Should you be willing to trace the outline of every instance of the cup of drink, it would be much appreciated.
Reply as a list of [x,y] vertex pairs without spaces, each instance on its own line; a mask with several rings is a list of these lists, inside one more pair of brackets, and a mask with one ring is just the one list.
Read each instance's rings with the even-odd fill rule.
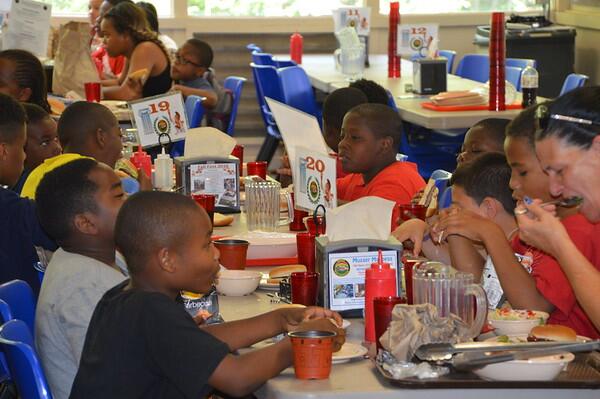
[[309,216],[303,219],[309,232],[310,233],[316,236],[319,235],[324,235],[326,231],[326,221],[324,216],[316,216],[316,218],[313,216]]
[[239,175],[243,177],[243,164],[244,146],[242,145],[236,144],[231,153],[231,155],[232,155],[239,159]]
[[214,217],[215,201],[216,197],[212,194],[192,194],[192,199],[200,206],[205,209],[212,223],[214,223]]
[[400,218],[404,221],[416,218],[423,220],[427,219],[426,218],[427,207],[423,205],[415,204],[400,204],[399,207],[400,214]]
[[85,84],[84,82],[84,88],[87,102],[100,102],[101,100],[101,86],[100,82],[86,82]]
[[378,350],[382,348],[379,338],[384,334],[388,327],[391,320],[393,308],[397,304],[405,304],[407,301],[405,297],[386,296],[388,297],[375,297],[373,306],[374,312],[375,329],[376,339],[376,346]]
[[295,375],[297,379],[325,379],[329,377],[331,370],[333,347],[333,343],[336,333],[328,331],[298,331],[287,333],[291,341],[294,355],[293,360]]
[[214,245],[220,252],[219,262],[226,268],[232,270],[244,270],[246,265],[247,251],[250,242],[244,240],[234,239],[222,239],[214,241]]
[[292,231],[302,231],[306,230],[306,228],[303,219],[308,216],[308,212],[306,211],[295,209],[294,194],[290,193],[291,198],[294,205],[294,217],[292,221],[289,225],[289,229]]
[[268,162],[264,161],[258,161],[254,162],[248,162],[246,168],[247,166],[247,175],[250,176],[255,175],[261,177],[262,179],[266,179]]
[[298,263],[306,266],[308,272],[315,272],[315,235],[308,232],[301,232],[296,234],[297,249]]
[[293,272],[290,277],[291,289],[291,295],[292,303],[297,304],[301,304],[307,306],[314,306],[317,304],[318,282],[319,274],[314,272]]

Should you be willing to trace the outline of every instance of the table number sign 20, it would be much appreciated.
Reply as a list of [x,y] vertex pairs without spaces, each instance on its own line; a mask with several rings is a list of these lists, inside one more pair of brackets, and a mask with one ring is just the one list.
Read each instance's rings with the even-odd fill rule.
[[315,152],[305,148],[297,147],[296,152],[298,169],[295,174],[297,181],[294,182],[294,192],[296,201],[295,208],[311,211],[315,209],[319,204],[331,209],[337,206],[336,173],[336,167],[335,160],[329,157],[329,155]]

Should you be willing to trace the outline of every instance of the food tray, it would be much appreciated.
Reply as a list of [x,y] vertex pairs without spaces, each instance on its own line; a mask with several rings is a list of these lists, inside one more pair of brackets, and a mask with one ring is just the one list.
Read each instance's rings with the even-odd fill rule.
[[547,381],[495,381],[483,380],[473,373],[452,371],[448,374],[436,379],[420,379],[413,377],[399,380],[395,379],[376,362],[376,367],[380,374],[391,384],[398,387],[408,389],[445,389],[449,388],[474,389],[500,388],[505,389],[541,388],[546,389],[600,389],[600,351],[586,354],[578,354],[573,362],[569,363],[566,370],[562,371],[555,380]]
[[[432,102],[422,102],[420,107],[434,111],[441,112],[449,112],[472,111],[488,111],[488,104],[470,105],[461,105],[445,106],[437,105]],[[506,104],[506,110],[517,110],[522,109],[522,105],[519,103],[514,103],[512,104]]]
[[276,258],[254,259],[246,259],[246,266],[249,267],[272,266],[281,266],[285,265],[298,264],[298,260],[297,255],[296,257],[282,258]]

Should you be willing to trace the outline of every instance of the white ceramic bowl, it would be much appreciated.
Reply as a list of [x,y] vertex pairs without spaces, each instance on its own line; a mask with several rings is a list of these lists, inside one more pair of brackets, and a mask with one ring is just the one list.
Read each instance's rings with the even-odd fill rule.
[[557,355],[534,358],[526,360],[516,360],[488,365],[480,369],[474,370],[474,373],[481,378],[489,380],[512,381],[545,381],[554,379],[565,367],[568,363],[574,360],[575,356],[571,353],[566,353]]
[[512,335],[529,334],[530,330],[534,327],[541,324],[545,324],[549,316],[549,313],[538,311],[532,311],[536,314],[534,318],[521,318],[514,320],[509,320],[501,318],[497,313],[493,312],[489,313],[488,318],[489,323],[495,328],[495,333],[498,335]]
[[256,271],[242,270],[221,270],[221,271],[217,280],[216,289],[219,294],[230,296],[242,296],[247,295],[255,291],[257,288],[261,278],[261,273]]

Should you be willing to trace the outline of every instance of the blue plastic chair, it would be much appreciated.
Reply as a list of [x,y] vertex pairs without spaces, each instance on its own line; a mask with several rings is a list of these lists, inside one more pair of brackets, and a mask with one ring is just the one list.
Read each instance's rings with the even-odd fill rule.
[[390,90],[386,89],[386,90],[388,97],[388,105],[397,112],[398,112],[398,109],[395,102],[393,95]]
[[583,87],[589,79],[587,75],[571,73],[566,77],[560,92],[560,96],[576,88]]
[[532,66],[533,68],[537,68],[537,61],[534,59],[509,58],[508,58],[506,58],[505,62],[505,66],[514,67],[520,68],[523,69],[528,66]]
[[9,306],[12,317],[24,321],[30,329],[30,334],[34,336],[34,323],[35,317],[36,299],[32,290],[27,282],[20,280],[14,280],[0,285],[0,300],[4,301]]
[[459,62],[456,69],[455,74],[461,77],[484,83],[489,79],[489,59],[488,55],[478,54],[466,54]]
[[439,56],[443,57],[447,59],[447,73],[452,73],[454,61],[456,56],[456,51],[448,50],[439,50]]
[[283,68],[293,66],[297,66],[296,62],[290,59],[290,60],[285,59],[283,60],[273,58],[273,62],[274,62],[276,67],[279,68]]
[[10,372],[19,393],[19,397],[23,399],[52,399],[46,378],[35,350],[32,336],[29,331],[28,327],[22,320],[11,320],[4,324],[0,329],[0,346],[6,357]]
[[268,53],[252,52],[251,57],[252,55],[252,62],[258,65],[267,65],[276,66],[275,62],[272,55]]
[[452,186],[448,186],[450,187],[446,187],[439,197],[438,204],[438,210],[440,210],[448,208],[452,205]]
[[304,69],[298,66],[293,66],[279,69],[277,71],[282,89],[285,104],[309,114],[315,116],[321,125],[321,113],[317,105],[311,83]]
[[517,91],[521,91],[521,77],[523,69],[516,67],[506,66],[505,69],[505,79],[513,85]]
[[[185,101],[185,108],[188,120],[188,128],[195,128],[200,127],[205,113],[205,109],[202,103],[202,97],[195,95],[189,95]],[[185,140],[180,140],[172,144],[170,155],[173,158],[185,155],[184,154],[185,148]]]
[[263,52],[261,48],[257,45],[253,43],[250,43],[245,47],[252,52],[254,52],[255,51],[260,53]]
[[434,179],[436,188],[438,188],[438,207],[442,197],[442,195],[448,186],[448,184],[452,176],[452,173],[441,169],[439,169],[432,172],[430,179]]
[[246,80],[246,78],[234,76],[231,76],[226,78],[223,85],[225,89],[230,90],[233,96],[233,102],[228,125],[226,133],[231,136],[235,135],[234,134],[235,121],[236,121],[238,109],[241,98],[243,85]]

